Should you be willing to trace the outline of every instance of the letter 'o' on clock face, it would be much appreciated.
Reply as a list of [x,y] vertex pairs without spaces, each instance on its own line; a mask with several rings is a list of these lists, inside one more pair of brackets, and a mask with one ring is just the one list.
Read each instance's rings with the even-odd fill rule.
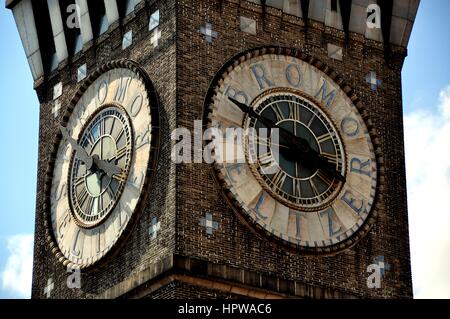
[[[306,252],[327,252],[339,250],[353,244],[352,238],[363,230],[366,223],[373,222],[371,211],[375,200],[377,185],[377,163],[371,138],[364,121],[355,105],[340,87],[322,71],[298,58],[288,55],[264,54],[255,56],[247,55],[231,70],[227,69],[217,83],[211,87],[212,97],[208,110],[209,128],[220,131],[224,138],[214,141],[215,171],[226,193],[246,221],[272,238]],[[243,141],[236,138],[230,139],[227,132],[241,128]]]
[[61,128],[62,136],[52,170],[52,178],[50,194],[50,219],[52,236],[57,245],[65,263],[80,268],[86,268],[97,262],[113,248],[136,213],[138,203],[142,200],[143,188],[148,178],[150,164],[154,161],[152,150],[152,117],[152,108],[153,98],[149,95],[145,75],[126,67],[108,70],[94,80],[82,93],[72,112],[66,125]]

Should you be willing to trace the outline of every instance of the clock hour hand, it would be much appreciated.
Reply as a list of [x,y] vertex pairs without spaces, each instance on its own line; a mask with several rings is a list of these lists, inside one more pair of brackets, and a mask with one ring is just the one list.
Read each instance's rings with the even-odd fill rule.
[[89,156],[89,155],[84,148],[77,143],[69,134],[67,128],[60,126],[60,130],[63,136],[63,139],[67,141],[77,153],[77,154],[80,159],[86,166],[87,170],[91,169],[93,165],[93,158]]
[[69,134],[66,127],[61,126],[60,129],[64,139],[68,141],[77,153],[78,156],[82,162],[86,165],[86,169],[94,171],[100,170],[102,171],[111,178],[115,175],[121,174],[122,170],[112,163],[107,161],[101,160],[98,155],[89,156],[85,149],[76,142]]
[[317,167],[329,175],[344,183],[346,182],[346,177],[336,170],[335,165],[329,162],[327,159],[320,155],[318,155],[317,160],[318,160],[317,165]]
[[338,172],[330,162],[313,149],[312,149],[307,141],[301,137],[299,137],[282,127],[277,126],[274,122],[260,115],[253,110],[253,108],[242,103],[233,98],[229,97],[229,100],[241,109],[241,111],[247,114],[251,117],[261,122],[265,126],[270,129],[276,128],[279,129],[280,136],[296,151],[296,157],[301,157],[301,160],[305,162],[310,167],[321,169],[331,176],[342,182],[346,182],[346,178],[339,172]]

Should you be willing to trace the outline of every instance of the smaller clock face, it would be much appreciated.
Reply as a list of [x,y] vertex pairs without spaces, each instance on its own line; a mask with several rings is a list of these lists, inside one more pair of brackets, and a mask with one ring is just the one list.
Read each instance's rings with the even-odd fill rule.
[[[290,150],[289,143],[280,138],[277,151],[270,148],[271,142],[268,137],[258,134],[264,131],[265,125],[253,118],[248,118],[244,125],[248,128],[254,128],[257,135],[257,144],[253,146],[247,142],[248,154],[253,159],[257,159],[251,167],[267,190],[275,197],[289,206],[304,210],[316,209],[327,205],[336,196],[340,189],[341,183],[318,169],[313,169],[302,161]],[[333,164],[335,169],[343,175],[345,174],[344,157],[344,150],[337,131],[321,110],[311,102],[298,95],[279,92],[265,96],[256,103],[255,110],[259,115],[270,120],[278,126],[299,137],[303,138],[314,151],[320,154]]]
[[113,106],[107,106],[95,114],[94,118],[86,127],[82,133],[80,144],[91,157],[96,155],[100,159],[116,165],[120,168],[121,173],[111,177],[99,169],[88,169],[83,161],[75,153],[71,167],[71,175],[69,181],[69,199],[78,224],[84,227],[92,227],[102,222],[114,208],[123,191],[130,167],[132,156],[133,141],[131,124],[126,112],[121,107]]
[[142,74],[127,67],[119,67],[105,72],[97,78],[82,92],[66,124],[61,130],[63,137],[58,146],[55,162],[52,167],[50,196],[50,230],[54,241],[60,250],[55,253],[58,259],[76,268],[86,268],[99,261],[116,245],[135,215],[144,194],[143,190],[150,173],[149,168],[154,159],[152,149],[152,106],[148,88]]

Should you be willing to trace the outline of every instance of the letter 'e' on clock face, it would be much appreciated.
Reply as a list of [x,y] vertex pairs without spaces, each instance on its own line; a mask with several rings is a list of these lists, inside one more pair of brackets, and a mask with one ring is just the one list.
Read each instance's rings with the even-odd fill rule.
[[65,126],[62,139],[58,144],[56,158],[53,164],[50,194],[50,231],[53,239],[59,250],[57,256],[67,264],[80,268],[89,267],[106,255],[117,243],[135,214],[142,197],[144,185],[148,179],[151,165],[154,161],[152,150],[155,137],[153,127],[156,117],[152,103],[157,104],[150,94],[149,83],[141,72],[124,65],[123,67],[111,68],[91,81],[92,83],[81,93]]
[[[329,252],[339,250],[354,243],[351,239],[363,231],[364,225],[373,221],[371,214],[377,187],[377,163],[372,141],[364,121],[355,105],[340,87],[322,71],[302,60],[287,54],[254,54],[238,60],[241,62],[225,72],[215,86],[211,87],[212,96],[207,113],[210,128],[218,129],[225,135],[223,141],[230,141],[226,135],[228,129],[242,129],[243,141],[231,146],[224,143],[214,143],[215,170],[227,196],[232,198],[235,207],[248,223],[271,237],[305,252]],[[229,149],[237,150],[230,154]]]

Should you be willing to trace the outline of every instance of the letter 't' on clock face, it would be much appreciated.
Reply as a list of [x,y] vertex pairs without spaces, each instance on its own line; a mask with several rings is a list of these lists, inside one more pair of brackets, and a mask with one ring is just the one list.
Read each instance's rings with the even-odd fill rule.
[[108,70],[94,80],[84,92],[76,104],[65,128],[62,128],[63,138],[59,145],[53,168],[50,194],[51,212],[50,210],[52,236],[59,249],[58,258],[67,264],[81,268],[89,267],[106,255],[117,242],[134,215],[138,204],[142,199],[142,191],[149,174],[149,168],[154,159],[151,150],[154,137],[152,127],[152,101],[145,79],[136,71],[125,67]]
[[[350,99],[340,87],[324,73],[315,67],[295,57],[286,55],[266,54],[253,57],[249,55],[231,70],[226,71],[215,87],[208,112],[209,126],[220,129],[224,134],[230,129],[244,128],[244,141],[233,146],[238,149],[229,156],[230,145],[215,143],[215,166],[218,178],[245,220],[250,224],[282,242],[306,251],[327,252],[337,250],[352,244],[351,238],[362,231],[363,225],[372,220],[371,212],[375,197],[377,182],[377,164],[371,139],[363,119]],[[274,128],[278,129],[279,134],[274,145],[274,136],[269,133]]]

